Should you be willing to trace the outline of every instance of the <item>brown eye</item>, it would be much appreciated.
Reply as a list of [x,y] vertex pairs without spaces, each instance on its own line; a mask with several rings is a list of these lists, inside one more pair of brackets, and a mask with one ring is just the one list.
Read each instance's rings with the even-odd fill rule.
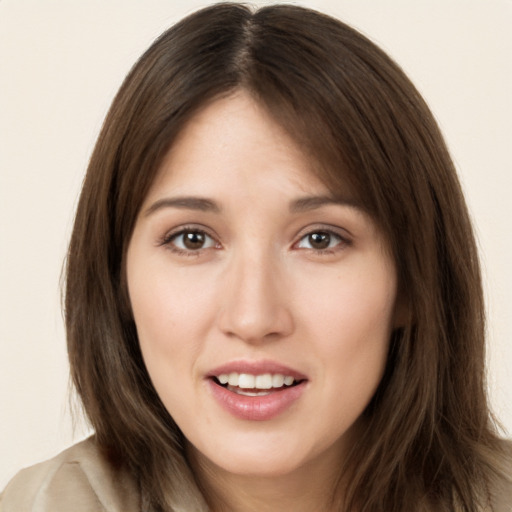
[[173,235],[169,241],[170,245],[175,247],[180,250],[187,251],[198,251],[202,249],[213,247],[215,246],[215,241],[208,235],[204,232],[199,230],[184,230],[174,235]]
[[320,232],[316,233],[312,233],[308,235],[308,240],[309,244],[312,248],[320,250],[325,249],[330,246],[331,240],[331,234],[324,232]]
[[313,231],[303,236],[295,247],[302,249],[307,249],[321,252],[327,250],[333,250],[340,249],[347,245],[350,245],[350,242],[339,235],[337,233],[326,230],[327,231]]
[[192,250],[196,250],[202,248],[205,242],[205,237],[204,233],[198,232],[187,232],[183,234],[183,243],[186,248]]

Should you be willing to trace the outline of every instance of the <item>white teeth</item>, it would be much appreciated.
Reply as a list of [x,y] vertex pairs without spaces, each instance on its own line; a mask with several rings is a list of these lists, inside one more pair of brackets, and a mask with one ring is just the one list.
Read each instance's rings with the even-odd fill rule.
[[246,389],[251,389],[255,387],[255,378],[253,375],[247,374],[240,374],[238,380],[238,387]]
[[[294,377],[280,374],[269,374],[271,373],[256,375],[233,372],[229,374],[221,374],[216,377],[219,382],[224,385],[227,384],[231,387],[236,387],[246,389],[255,389],[266,390],[274,388],[280,388],[284,386],[291,386],[295,381]],[[248,393],[248,396],[257,396],[259,393],[254,394]]]
[[222,374],[218,376],[218,378],[219,382],[224,385],[225,384],[227,384],[229,380],[229,375],[226,374]]
[[227,389],[228,389],[240,395],[247,396],[253,396],[251,397],[258,396],[265,396],[270,394],[272,392],[265,390],[264,390],[253,392],[249,391],[239,388],[231,388],[229,385]]
[[272,387],[277,388],[282,387],[284,384],[285,378],[283,375],[279,374],[276,374],[272,376]]
[[284,384],[288,386],[292,385],[294,381],[294,378],[290,376],[286,376],[285,378],[284,376]]
[[272,375],[270,374],[262,374],[264,375],[260,375],[256,376],[255,381],[255,387],[259,389],[271,389],[272,387]]

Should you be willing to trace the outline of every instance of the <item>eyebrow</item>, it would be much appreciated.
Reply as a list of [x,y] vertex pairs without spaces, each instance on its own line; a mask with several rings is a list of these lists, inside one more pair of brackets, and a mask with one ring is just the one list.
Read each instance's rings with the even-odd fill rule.
[[[191,196],[178,196],[180,197],[165,198],[158,200],[148,207],[144,213],[145,216],[149,216],[155,212],[164,208],[173,208],[193,210],[202,212],[221,213],[221,208],[215,201],[206,198]],[[295,200],[290,203],[289,209],[291,213],[303,213],[317,209],[327,205],[337,205],[346,206],[364,211],[360,203],[351,199],[327,196],[307,196]]]
[[317,209],[327,205],[336,205],[347,206],[359,210],[364,211],[364,209],[360,202],[347,198],[327,196],[308,196],[306,197],[300,198],[291,202],[290,207],[290,211],[293,213],[301,213]]
[[207,198],[183,196],[184,197],[164,198],[156,201],[145,211],[144,215],[148,216],[161,209],[170,207],[173,208],[193,210],[207,212],[220,213],[221,209],[217,203]]

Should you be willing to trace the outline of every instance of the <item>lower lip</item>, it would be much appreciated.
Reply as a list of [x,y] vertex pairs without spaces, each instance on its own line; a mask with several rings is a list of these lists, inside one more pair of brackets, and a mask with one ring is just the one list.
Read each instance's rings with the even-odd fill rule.
[[259,396],[250,396],[240,395],[225,388],[219,385],[211,379],[207,379],[211,391],[214,397],[222,407],[234,416],[240,419],[254,421],[263,421],[270,420],[278,416],[287,410],[295,401],[299,399],[305,389],[306,381],[302,382],[292,387],[284,388],[271,392],[267,395]]

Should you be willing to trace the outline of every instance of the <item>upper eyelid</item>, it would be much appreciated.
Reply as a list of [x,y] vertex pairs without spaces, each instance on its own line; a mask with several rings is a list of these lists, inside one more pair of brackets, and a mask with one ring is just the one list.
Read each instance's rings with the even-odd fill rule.
[[216,238],[211,229],[203,225],[199,224],[192,223],[190,224],[186,224],[175,227],[170,229],[166,231],[164,236],[174,236],[186,232],[191,231],[202,232],[213,238]]
[[[294,235],[292,245],[295,245],[307,235],[317,232],[327,232],[339,237],[346,242],[352,242],[354,237],[346,228],[325,223],[319,223],[317,224],[310,224],[302,228]],[[220,237],[208,227],[202,224],[191,223],[178,226],[166,231],[158,240],[158,245],[168,243],[174,238],[188,231],[194,231],[201,232],[211,238],[217,243],[222,245]]]
[[[344,237],[337,233],[333,231],[321,230],[315,230],[305,234],[297,239],[292,245],[292,248],[298,247],[302,241],[310,235],[316,233],[328,233],[329,235],[339,239],[339,244],[344,245],[349,245],[353,242],[346,237]],[[311,249],[320,252],[324,250],[329,250],[328,248],[322,249]]]
[[[292,250],[301,250],[312,251],[319,254],[322,253],[328,253],[348,247],[353,245],[354,241],[354,238],[350,232],[342,227],[323,223],[325,224],[309,225],[301,230],[299,232],[295,237],[293,242],[290,247]],[[309,235],[320,232],[327,233],[338,238],[341,241],[334,247],[321,249],[307,248],[302,248],[298,247],[302,240]]]
[[318,224],[308,225],[297,232],[295,238],[297,241],[310,234],[317,232],[325,232],[334,234],[345,240],[351,240],[355,237],[347,229],[339,226],[335,226],[330,224],[320,223]]
[[199,232],[203,233],[214,240],[216,243],[220,243],[219,237],[212,233],[210,229],[205,226],[198,224],[189,224],[187,225],[182,225],[172,229],[166,231],[158,240],[158,245],[162,245],[172,242],[170,241],[178,236],[183,234],[188,231],[193,232]]

